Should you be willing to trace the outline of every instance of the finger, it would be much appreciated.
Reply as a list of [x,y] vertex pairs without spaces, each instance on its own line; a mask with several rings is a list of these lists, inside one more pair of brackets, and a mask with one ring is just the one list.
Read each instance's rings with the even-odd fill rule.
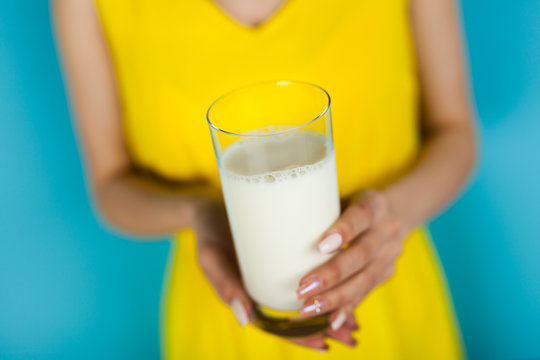
[[345,322],[347,318],[347,316],[343,310],[335,312],[336,313],[331,315],[333,315],[330,320],[330,328],[333,330],[337,330],[342,327],[342,326]]
[[371,230],[366,233],[354,242],[346,249],[339,253],[328,261],[315,269],[301,279],[297,294],[299,299],[304,299],[322,292],[333,287],[349,278],[349,277],[365,268],[377,254],[384,241],[384,235],[377,231]]
[[[355,307],[356,309],[356,304],[350,303],[334,311],[329,315],[329,321],[333,330],[337,329],[342,326],[352,331],[356,331],[360,329],[358,322],[356,321],[356,317],[354,313]],[[345,313],[345,320],[342,325],[340,326],[341,321],[340,317],[340,313]]]
[[350,304],[342,308],[331,313],[329,317],[330,327],[326,332],[328,336],[349,346],[353,347],[357,344],[356,340],[353,338],[352,333],[356,329],[347,326],[347,322],[350,318],[354,320],[354,316],[352,313],[354,306]]
[[212,245],[206,244],[197,249],[198,261],[201,268],[212,285],[224,302],[229,303],[234,296],[234,292],[237,288],[241,288],[241,281],[233,263],[221,250]]
[[251,316],[252,306],[250,299],[244,289],[238,272],[230,258],[223,253],[218,248],[211,245],[204,245],[198,249],[198,260],[201,268],[222,301],[230,306],[239,323],[244,327]]
[[352,202],[368,203],[372,211],[373,219],[376,220],[384,213],[388,205],[386,197],[382,195],[379,191],[370,189],[359,192],[353,199]]
[[356,340],[352,335],[352,334],[351,330],[344,327],[342,327],[336,330],[331,330],[331,329],[327,331],[327,335],[332,338],[343,343],[344,344],[348,346],[353,347],[357,345],[357,341]]
[[395,270],[396,268],[394,264],[388,266],[386,270],[384,272],[381,279],[380,284],[381,284],[387,281],[395,274]]
[[400,234],[400,227],[394,218],[389,217],[380,221],[377,227],[366,232],[354,241],[349,247],[330,259],[330,260],[313,270],[301,279],[297,292],[298,299],[304,299],[322,292],[333,287],[342,282],[354,274],[364,269],[374,258],[378,257],[382,247],[389,243],[395,243],[395,251],[398,255],[402,252],[403,238]]
[[336,330],[343,327],[351,331],[360,330],[355,316],[353,312],[356,304],[350,303],[334,311],[330,314],[328,320],[330,324],[330,329]]
[[336,222],[321,236],[321,240],[318,245],[320,253],[329,254],[334,252],[346,244],[350,242],[363,232],[369,228],[373,218],[371,204],[367,201],[360,201],[354,203],[347,208]]
[[396,236],[403,235],[407,231],[405,224],[396,217],[390,210],[391,207],[389,203],[388,198],[378,191],[372,190],[367,190],[360,193],[356,201],[368,203],[370,205],[372,212],[372,223],[377,223],[377,227],[385,228],[386,232]]
[[289,338],[290,341],[298,345],[306,347],[311,348],[318,351],[325,352],[329,350],[329,346],[325,343],[324,335],[320,334],[322,335],[317,335],[312,337],[306,338]]
[[346,318],[344,323],[343,323],[342,327],[349,329],[352,331],[356,331],[360,330],[360,326],[356,320],[356,316],[354,314],[354,309],[356,308],[356,304],[350,303],[344,306],[330,314],[329,319],[331,328],[336,329],[340,328],[339,321],[335,321],[338,317],[340,312],[342,311],[346,314]]
[[393,243],[387,245],[382,249],[379,257],[368,265],[365,269],[352,276],[337,286],[308,299],[301,310],[301,315],[309,317],[328,312],[335,309],[343,307],[348,303],[358,304],[372,289],[383,281],[388,272],[387,269],[394,266],[398,253]]
[[343,326],[348,328],[354,331],[357,331],[361,329],[361,327],[356,320],[357,319],[353,316],[349,316],[351,317],[348,317],[344,325]]

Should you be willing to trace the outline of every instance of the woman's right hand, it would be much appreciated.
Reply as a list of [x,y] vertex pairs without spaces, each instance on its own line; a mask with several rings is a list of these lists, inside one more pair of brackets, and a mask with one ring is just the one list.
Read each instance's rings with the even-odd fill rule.
[[196,215],[194,228],[197,241],[197,258],[199,265],[221,300],[230,306],[240,325],[245,326],[249,321],[253,306],[243,286],[234,248],[224,204],[217,201],[211,201],[199,210]]
[[[223,203],[218,201],[212,201],[200,209],[197,213],[194,228],[197,239],[197,255],[199,265],[221,300],[230,306],[239,323],[244,326],[252,319],[253,303],[247,294],[242,282],[225,208]],[[321,351],[328,351],[328,345],[324,342],[327,337],[333,338],[349,346],[356,346],[356,341],[352,336],[352,332],[359,329],[354,316],[342,320],[342,325],[336,329],[329,328],[325,333],[301,339],[289,338],[289,340],[297,344]],[[330,319],[331,323],[336,319]]]

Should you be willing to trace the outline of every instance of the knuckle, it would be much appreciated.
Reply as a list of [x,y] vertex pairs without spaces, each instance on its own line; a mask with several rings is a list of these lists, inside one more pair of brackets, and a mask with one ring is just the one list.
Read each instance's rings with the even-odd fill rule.
[[340,290],[336,291],[335,291],[333,295],[333,299],[331,301],[330,307],[334,308],[339,306],[345,302],[346,298],[345,293],[342,291],[338,291]]
[[372,246],[368,241],[364,241],[364,242],[359,243],[357,247],[357,257],[360,262],[363,263],[367,262],[371,256],[372,252],[373,251]]
[[372,215],[371,214],[371,210],[369,204],[362,202],[355,202],[348,208],[342,222],[340,227],[345,238],[351,240],[367,228],[371,222]]
[[353,220],[351,219],[343,219],[345,220],[341,222],[340,231],[342,236],[345,242],[350,241],[347,239],[350,239],[354,237],[354,227]]
[[378,209],[382,211],[384,211],[388,206],[388,200],[381,192],[373,190],[371,191],[370,192],[370,196],[372,204]]
[[360,201],[359,202],[355,202],[351,207],[351,211],[353,212],[355,220],[356,219],[360,219],[364,218],[367,219],[371,219],[372,214],[371,213],[371,208],[368,202]]
[[339,307],[344,303],[346,299],[346,295],[342,289],[337,289],[329,292],[323,297],[325,298],[327,305],[326,303],[327,310],[333,309]]
[[326,268],[326,279],[327,285],[335,284],[336,283],[340,281],[342,274],[342,272],[340,268],[337,263],[333,262]]
[[380,192],[376,191],[372,191],[372,197],[375,202],[380,205],[386,205],[387,203],[387,198]]

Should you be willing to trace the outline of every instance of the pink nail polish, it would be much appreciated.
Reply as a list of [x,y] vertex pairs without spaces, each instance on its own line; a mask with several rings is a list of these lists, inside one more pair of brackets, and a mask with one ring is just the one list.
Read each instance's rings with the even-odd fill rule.
[[319,251],[323,254],[328,254],[336,250],[341,246],[343,241],[342,236],[338,233],[333,233],[328,236],[323,240],[319,243],[318,248],[319,246]]

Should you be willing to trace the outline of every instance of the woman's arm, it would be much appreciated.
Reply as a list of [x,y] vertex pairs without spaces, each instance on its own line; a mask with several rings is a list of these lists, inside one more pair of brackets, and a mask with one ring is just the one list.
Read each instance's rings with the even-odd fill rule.
[[425,132],[425,142],[417,163],[407,175],[380,192],[370,190],[360,192],[336,222],[322,237],[319,248],[322,253],[340,253],[301,279],[298,291],[299,298],[306,300],[303,310],[304,316],[312,316],[322,312],[332,312],[331,318],[342,321],[345,315],[350,314],[372,289],[389,278],[394,273],[396,260],[402,252],[403,241],[410,230],[430,218],[450,201],[464,184],[474,165],[476,152],[475,130],[468,98],[467,83],[455,5],[453,0],[410,0],[410,16],[415,41],[422,92],[423,114],[422,122]]
[[91,188],[95,196],[96,202],[105,220],[113,226],[125,232],[137,235],[150,236],[168,234],[191,225],[197,209],[207,203],[209,198],[219,197],[219,191],[203,183],[191,183],[172,185],[138,175],[131,163],[125,146],[121,120],[122,114],[113,66],[102,31],[93,0],[56,0],[52,3],[58,43],[61,51],[75,115],[77,128],[85,158]]
[[461,188],[471,172],[475,162],[476,152],[476,134],[469,101],[469,94],[461,42],[461,35],[454,0],[411,0],[410,11],[411,24],[415,41],[422,96],[423,112],[422,123],[425,133],[425,144],[417,165],[410,173],[384,191],[388,197],[390,204],[398,217],[412,227],[424,222],[449,203]]

